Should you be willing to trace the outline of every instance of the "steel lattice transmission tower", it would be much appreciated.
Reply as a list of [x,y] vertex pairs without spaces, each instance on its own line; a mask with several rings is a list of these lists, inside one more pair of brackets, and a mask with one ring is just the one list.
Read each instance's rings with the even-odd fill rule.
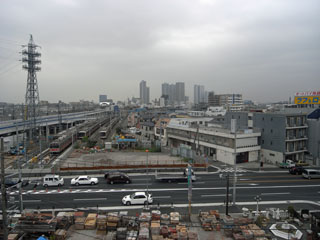
[[39,59],[41,54],[35,50],[40,47],[34,43],[32,35],[30,35],[30,39],[28,45],[23,45],[24,49],[22,51],[22,62],[25,63],[22,67],[28,71],[27,84],[25,99],[25,120],[28,120],[29,130],[29,139],[33,139],[35,135],[36,131],[36,119],[39,113],[39,93],[36,72],[42,69],[38,66],[42,63]]

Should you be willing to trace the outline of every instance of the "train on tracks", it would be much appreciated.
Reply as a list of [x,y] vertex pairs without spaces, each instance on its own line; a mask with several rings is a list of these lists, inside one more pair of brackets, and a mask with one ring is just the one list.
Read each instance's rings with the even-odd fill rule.
[[[69,147],[72,143],[78,139],[82,139],[85,137],[89,137],[93,135],[100,127],[108,123],[110,120],[109,118],[104,118],[106,119],[90,121],[83,123],[79,126],[71,128],[58,134],[53,142],[51,142],[49,147],[50,149],[50,153],[54,155],[62,153],[65,149]],[[114,118],[110,121],[114,121],[115,119]]]
[[119,120],[118,118],[113,118],[115,119],[112,119],[110,124],[106,127],[102,128],[100,131],[100,139],[107,139],[107,138],[111,132],[111,131],[116,124],[117,124]]

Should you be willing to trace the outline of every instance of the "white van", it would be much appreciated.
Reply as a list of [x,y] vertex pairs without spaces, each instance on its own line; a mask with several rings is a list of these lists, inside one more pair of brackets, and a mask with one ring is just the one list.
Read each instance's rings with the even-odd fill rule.
[[62,178],[58,175],[46,175],[45,177],[44,175],[43,181],[43,185],[44,187],[53,186],[60,186],[64,185],[64,179]]
[[309,179],[320,178],[320,170],[310,169],[304,169],[302,173],[302,176],[305,178]]

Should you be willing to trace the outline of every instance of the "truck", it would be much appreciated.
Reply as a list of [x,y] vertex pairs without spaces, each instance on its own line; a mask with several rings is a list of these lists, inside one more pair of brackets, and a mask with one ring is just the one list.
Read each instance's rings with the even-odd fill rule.
[[286,161],[279,164],[279,167],[282,168],[288,168],[295,167],[295,162],[291,160],[286,160]]
[[[155,179],[155,180],[165,182],[171,183],[172,182],[187,182],[188,180],[188,168],[184,170],[183,173],[158,173],[156,170]],[[191,178],[192,182],[196,181],[196,176],[193,170],[191,168]]]

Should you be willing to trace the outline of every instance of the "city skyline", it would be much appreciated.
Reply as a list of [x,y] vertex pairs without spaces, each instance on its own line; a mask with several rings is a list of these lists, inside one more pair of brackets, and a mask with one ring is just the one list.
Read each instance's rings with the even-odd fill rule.
[[103,92],[116,101],[140,95],[137,86],[142,79],[146,79],[150,88],[150,100],[161,97],[161,83],[185,82],[185,95],[193,100],[193,85],[202,85],[208,90],[220,94],[236,92],[256,102],[275,102],[287,100],[299,91],[308,91],[319,88],[318,77],[320,73],[318,40],[320,35],[319,16],[320,5],[318,1],[260,1],[259,3],[251,1],[215,1],[203,0],[191,3],[180,1],[143,1],[138,4],[113,2],[69,1],[56,0],[48,2],[28,1],[4,1],[0,10],[0,25],[2,32],[0,39],[0,102],[23,103],[25,98],[27,75],[21,68],[21,45],[28,43],[29,34],[33,34],[35,43],[41,46],[42,71],[37,74],[40,100],[72,102],[82,99],[96,101],[98,95]]

